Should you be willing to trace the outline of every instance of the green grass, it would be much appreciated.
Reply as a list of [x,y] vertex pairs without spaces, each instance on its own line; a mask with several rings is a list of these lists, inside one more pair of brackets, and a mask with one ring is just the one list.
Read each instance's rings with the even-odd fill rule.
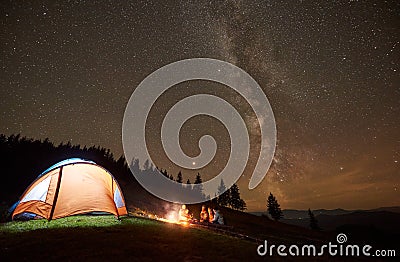
[[188,227],[140,218],[123,218],[119,221],[112,216],[74,216],[50,221],[38,220],[23,222],[11,222],[0,225],[0,261],[15,260],[67,260],[80,261],[114,260],[118,259],[148,261],[160,260],[181,261],[185,260],[198,261],[206,259],[231,260],[255,260],[259,259],[256,252],[257,244],[225,235],[218,234],[202,228]]
[[116,226],[121,225],[121,221],[117,220],[114,216],[72,216],[64,218],[50,221],[43,219],[38,220],[22,221],[17,221],[6,223],[0,226],[0,233],[15,233],[43,229],[71,228],[92,227],[105,227]]

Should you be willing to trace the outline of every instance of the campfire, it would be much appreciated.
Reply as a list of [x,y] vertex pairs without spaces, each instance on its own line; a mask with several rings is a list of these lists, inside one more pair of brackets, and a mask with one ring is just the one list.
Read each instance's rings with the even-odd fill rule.
[[157,220],[168,223],[178,224],[184,226],[190,226],[191,224],[188,219],[182,219],[182,217],[179,217],[179,213],[175,211],[171,211],[163,218],[157,218]]
[[191,224],[188,218],[186,217],[179,216],[179,212],[173,210],[168,212],[168,214],[163,217],[157,216],[159,215],[154,214],[141,210],[138,209],[134,211],[136,212],[130,212],[131,215],[143,217],[160,221],[167,223],[176,224],[181,225],[186,227],[191,225]]
[[164,217],[159,218],[156,220],[158,220],[169,223],[175,223],[175,224],[179,223],[178,217],[176,213],[177,212],[171,211]]

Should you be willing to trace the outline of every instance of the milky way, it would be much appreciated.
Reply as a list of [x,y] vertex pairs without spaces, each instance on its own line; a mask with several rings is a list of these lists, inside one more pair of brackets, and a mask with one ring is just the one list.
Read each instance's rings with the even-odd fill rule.
[[[200,92],[213,93],[231,102],[243,115],[250,131],[252,152],[248,165],[239,186],[250,210],[264,210],[266,193],[273,192],[284,208],[371,208],[380,206],[399,205],[400,145],[400,82],[398,62],[400,57],[399,22],[400,4],[396,1],[255,1],[179,1],[172,3],[137,1],[128,3],[93,1],[49,2],[44,4],[1,1],[1,87],[0,132],[5,134],[20,133],[25,136],[41,139],[48,138],[56,143],[69,141],[83,145],[100,145],[111,149],[116,156],[122,154],[121,135],[122,118],[127,101],[135,88],[148,74],[166,64],[186,58],[209,57],[231,62],[248,72],[262,87],[274,111],[278,133],[277,149],[273,164],[264,182],[253,191],[247,190],[248,180],[255,163],[260,139],[258,126],[254,115],[244,100],[225,87],[204,82],[186,83],[177,86],[160,98],[149,122],[154,129],[159,129],[162,115],[179,99]],[[220,146],[217,156],[209,167],[199,170],[208,179],[225,165],[229,146],[229,137],[221,124],[206,117],[199,117],[188,122],[183,128],[181,137],[183,150],[189,155],[198,155],[197,139],[203,134],[213,134]],[[180,170],[161,155],[157,163],[175,174]],[[155,131],[149,142],[155,150],[160,150],[159,131]],[[195,173],[184,169],[183,176],[192,178]]]

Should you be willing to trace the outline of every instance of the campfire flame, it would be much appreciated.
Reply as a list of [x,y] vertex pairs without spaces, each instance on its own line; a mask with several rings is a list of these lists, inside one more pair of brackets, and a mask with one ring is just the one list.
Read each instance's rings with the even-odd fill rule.
[[136,215],[143,216],[148,218],[153,219],[167,223],[176,224],[186,227],[190,226],[192,224],[188,221],[183,221],[179,220],[179,217],[178,212],[174,211],[170,211],[165,217],[158,217],[157,215],[144,211],[139,211],[141,212],[137,212]]
[[177,219],[177,214],[174,212],[169,212],[165,218],[159,218],[158,220],[165,222],[170,223],[178,224],[179,222],[178,217]]
[[163,218],[158,218],[159,221],[181,225],[186,227],[192,225],[188,222],[190,221],[181,221],[178,219],[178,215],[177,212],[171,211],[165,216],[167,217]]

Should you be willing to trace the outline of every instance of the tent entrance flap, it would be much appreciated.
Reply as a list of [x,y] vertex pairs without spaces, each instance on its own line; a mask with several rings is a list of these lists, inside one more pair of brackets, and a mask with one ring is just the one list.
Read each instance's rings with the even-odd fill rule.
[[49,221],[52,220],[54,213],[55,208],[57,203],[58,196],[61,182],[62,176],[63,167],[61,166],[58,176],[57,184],[55,193],[54,197],[51,211],[48,219]]

